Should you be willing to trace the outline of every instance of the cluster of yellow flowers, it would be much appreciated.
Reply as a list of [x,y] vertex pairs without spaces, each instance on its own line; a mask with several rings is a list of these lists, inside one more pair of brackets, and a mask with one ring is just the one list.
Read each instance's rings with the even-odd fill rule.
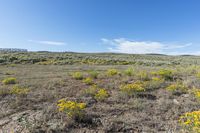
[[94,98],[99,101],[102,101],[109,97],[109,96],[108,92],[104,89],[99,89],[99,91],[95,94]]
[[200,101],[200,90],[194,87],[192,91],[193,94],[197,100],[198,101]]
[[200,133],[200,110],[198,111],[188,112],[184,114],[181,116],[180,117],[179,122],[182,127],[186,130],[190,132]]
[[132,95],[136,93],[145,91],[145,90],[142,84],[140,83],[134,83],[130,84],[122,85],[120,88],[121,91],[129,95]]
[[114,69],[108,69],[107,72],[108,77],[109,76],[113,76],[118,74],[119,73],[118,70]]
[[172,80],[173,78],[174,73],[173,72],[172,70],[165,69],[161,69],[155,72],[151,72],[152,75],[155,75],[160,77],[166,80]]
[[17,85],[13,87],[10,91],[11,94],[22,95],[26,94],[30,91],[29,88],[23,87]]
[[57,105],[59,110],[59,111],[64,112],[70,117],[73,118],[78,117],[76,118],[81,118],[83,114],[83,110],[86,108],[86,104],[84,103],[79,103],[72,101],[68,101],[64,99],[60,99],[62,100],[59,100]]
[[187,91],[187,87],[184,85],[180,83],[175,83],[171,85],[166,88],[168,90],[174,92],[182,92],[183,93]]

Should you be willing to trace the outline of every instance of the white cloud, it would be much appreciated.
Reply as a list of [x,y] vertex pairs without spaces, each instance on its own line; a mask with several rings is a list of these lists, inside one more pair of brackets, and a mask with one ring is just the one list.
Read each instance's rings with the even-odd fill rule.
[[30,42],[42,44],[49,45],[59,46],[66,45],[66,43],[65,42],[51,41],[45,41],[31,40],[27,40]]
[[160,42],[146,41],[131,41],[123,38],[115,39],[110,40],[105,38],[102,38],[101,40],[104,44],[108,44],[111,46],[107,49],[111,52],[128,53],[141,54],[152,53],[169,54],[171,53],[168,51],[166,50],[172,50],[184,48],[189,46],[192,44],[177,45],[173,45],[165,44]]

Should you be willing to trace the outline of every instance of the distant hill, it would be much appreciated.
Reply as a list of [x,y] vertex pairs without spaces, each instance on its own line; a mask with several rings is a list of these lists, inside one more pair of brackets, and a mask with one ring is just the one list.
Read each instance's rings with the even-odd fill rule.
[[26,49],[12,48],[0,48],[0,52],[28,52],[28,50]]

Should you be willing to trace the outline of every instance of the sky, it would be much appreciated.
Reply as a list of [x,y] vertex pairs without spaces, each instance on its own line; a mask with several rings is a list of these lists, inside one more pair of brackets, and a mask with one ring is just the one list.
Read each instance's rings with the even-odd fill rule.
[[23,48],[32,51],[62,51],[85,52],[112,52],[140,54],[151,53],[156,53],[173,55],[188,54],[200,55],[200,0],[0,0],[0,48]]

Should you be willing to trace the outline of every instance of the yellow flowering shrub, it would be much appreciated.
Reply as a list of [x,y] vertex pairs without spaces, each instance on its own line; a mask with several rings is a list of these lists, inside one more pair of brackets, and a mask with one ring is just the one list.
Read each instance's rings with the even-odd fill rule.
[[108,92],[104,89],[99,89],[97,93],[95,94],[94,98],[98,101],[102,101],[109,97],[109,96]]
[[77,80],[82,80],[83,78],[83,74],[80,72],[76,72],[72,74],[72,77]]
[[88,85],[92,85],[93,84],[93,80],[92,79],[88,77],[89,78],[84,79],[83,82]]
[[6,85],[11,84],[16,84],[16,78],[10,77],[12,78],[7,78],[2,81],[2,83]]
[[59,110],[60,111],[66,113],[68,117],[73,118],[80,118],[78,119],[82,118],[83,114],[84,116],[84,110],[86,107],[86,103],[80,103],[72,101],[68,101],[64,99],[60,99],[62,100],[59,100],[57,106]]
[[114,69],[108,69],[106,73],[107,73],[108,76],[113,76],[118,74],[119,73],[118,70]]
[[129,95],[133,95],[137,93],[145,91],[145,87],[144,89],[143,84],[139,83],[136,82],[136,83],[129,84],[123,85],[120,87],[120,90],[124,93],[128,94]]
[[167,80],[172,80],[174,75],[173,71],[171,70],[166,69],[162,69],[156,72],[152,72],[153,75],[159,76],[164,79]]
[[30,90],[28,88],[19,86],[14,86],[10,91],[11,94],[22,95],[23,95],[27,94]]
[[174,94],[181,93],[186,93],[187,91],[187,87],[184,85],[180,83],[176,83],[172,84],[166,88],[166,89],[170,91]]
[[198,102],[200,102],[200,89],[198,89],[194,87],[192,90],[192,94],[194,95]]
[[180,124],[183,129],[189,132],[194,133],[200,133],[200,110],[198,111],[188,112],[184,114],[181,116],[180,115],[179,122]]

